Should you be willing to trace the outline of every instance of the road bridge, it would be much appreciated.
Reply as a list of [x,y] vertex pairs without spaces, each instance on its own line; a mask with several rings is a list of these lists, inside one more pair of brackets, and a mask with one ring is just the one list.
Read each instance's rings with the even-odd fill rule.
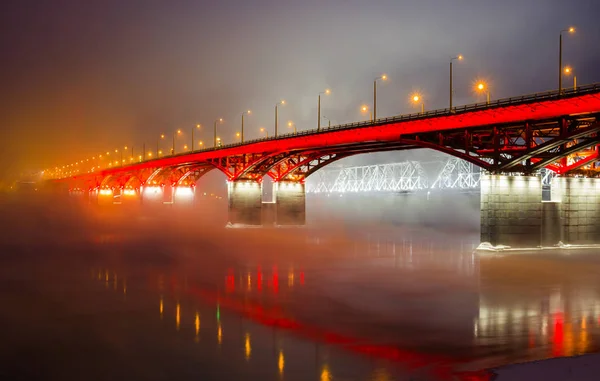
[[[481,178],[482,240],[493,243],[537,245],[546,237],[554,241],[583,242],[600,239],[600,208],[596,199],[600,193],[600,180],[596,180],[600,123],[600,84],[592,84],[573,89],[520,96],[485,103],[379,119],[293,133],[163,157],[100,170],[80,166],[78,174],[67,176],[49,172],[47,176],[73,190],[86,192],[100,200],[120,196],[123,200],[162,201],[167,198],[176,203],[193,198],[196,182],[209,171],[216,169],[224,173],[228,179],[229,220],[232,225],[260,225],[262,216],[262,179],[268,175],[275,183],[276,220],[279,225],[303,225],[305,221],[305,179],[323,167],[340,159],[364,153],[428,148],[451,155],[481,168],[485,173]],[[541,204],[541,179],[538,173],[543,167],[557,173],[554,203]]]

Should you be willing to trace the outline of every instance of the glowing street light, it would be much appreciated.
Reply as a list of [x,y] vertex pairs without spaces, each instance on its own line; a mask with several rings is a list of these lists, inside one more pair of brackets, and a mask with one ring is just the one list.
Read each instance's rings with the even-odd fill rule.
[[291,121],[289,121],[288,124],[288,128],[293,128],[294,132],[294,134],[298,134],[297,133],[296,125]]
[[222,123],[224,119],[220,118],[214,121],[214,148],[217,148],[217,139],[218,141],[217,134],[217,123]]
[[199,146],[202,147],[203,145],[203,141],[199,141]]
[[191,136],[191,152],[195,151],[194,150],[194,141],[195,143],[194,136],[194,130],[197,129],[199,130],[202,127],[200,126],[202,125],[198,124],[194,127],[196,128],[192,127]]
[[161,156],[159,155],[162,154],[162,151],[159,151],[159,143],[161,139],[165,140],[165,135],[163,134],[161,134],[159,139],[157,139],[156,148],[156,154],[157,158]]
[[572,74],[573,74],[573,90],[576,90],[577,86],[577,78],[572,68],[568,66],[567,65],[564,69],[564,74],[568,76]]
[[490,102],[490,94],[489,89],[486,83],[481,81],[480,81],[476,83],[475,89],[476,91],[482,93],[480,92],[485,92],[486,96],[486,101],[489,106]]
[[265,132],[267,140],[269,137],[269,136],[268,132],[265,128],[261,127],[260,130],[260,132]]
[[244,115],[251,115],[251,110],[246,110],[248,111],[243,112],[241,116],[241,141],[243,144],[244,138]]
[[424,103],[423,98],[420,94],[416,93],[414,93],[411,97],[411,101],[416,105],[420,104],[421,106],[421,113],[424,114]]
[[175,153],[175,140],[177,135],[181,135],[182,133],[182,132],[179,128],[177,131],[173,133],[172,150],[171,155],[174,155]]
[[372,123],[373,119],[373,115],[372,112],[369,111],[369,107],[367,105],[363,105],[362,107],[361,105],[361,112],[366,113],[364,114],[369,113],[370,115],[370,120]]
[[236,132],[236,138],[240,138],[241,136],[240,132]]
[[450,89],[449,106],[450,112],[452,112],[453,108],[452,102],[453,96],[453,63],[454,59],[459,61],[463,59],[463,55],[459,55],[450,59],[450,77],[449,84]]
[[563,72],[562,57],[562,33],[565,32],[572,33],[570,34],[575,33],[575,28],[573,27],[569,27],[571,28],[565,29],[560,31],[559,36],[559,72],[558,76],[559,82],[558,86],[559,90],[559,94],[563,93],[562,92],[562,76]]
[[317,131],[320,131],[321,127],[321,95],[328,95],[332,92],[328,89],[325,89],[325,91],[319,93],[318,96],[318,126]]
[[280,105],[284,105],[286,104],[285,100],[281,100],[280,102],[276,103],[275,108],[275,137],[277,137],[278,133],[278,106]]
[[375,78],[375,79],[373,83],[373,120],[376,119],[377,99],[377,81],[380,80],[384,81],[388,79],[387,75],[383,74],[382,76]]

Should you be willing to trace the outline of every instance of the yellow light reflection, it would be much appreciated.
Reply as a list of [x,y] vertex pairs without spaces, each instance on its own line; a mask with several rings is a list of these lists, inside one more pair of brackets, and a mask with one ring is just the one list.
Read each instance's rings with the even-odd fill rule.
[[251,277],[250,273],[248,273],[247,278],[247,287],[248,291],[251,291],[252,288]]
[[176,308],[176,327],[178,331],[180,327],[180,305],[181,304],[177,303]]
[[123,292],[126,296],[127,290],[126,279],[125,281],[124,279],[123,284]]
[[221,345],[222,341],[222,327],[220,323],[218,323],[218,327],[217,334],[218,344]]
[[247,333],[245,335],[245,354],[246,360],[249,360],[251,355],[251,348],[250,335],[251,334]]
[[288,285],[289,287],[293,287],[294,283],[294,275],[293,271],[290,271],[288,275]]
[[285,365],[285,361],[283,352],[284,351],[280,350],[278,360],[278,367],[280,374],[283,374]]
[[159,308],[160,316],[162,319],[163,315],[164,309],[164,304],[162,298],[160,299]]
[[331,381],[331,374],[329,370],[327,365],[324,365],[322,371],[321,370],[320,380],[323,381]]
[[195,319],[195,333],[197,337],[199,335],[200,327],[200,317],[198,312],[196,312]]

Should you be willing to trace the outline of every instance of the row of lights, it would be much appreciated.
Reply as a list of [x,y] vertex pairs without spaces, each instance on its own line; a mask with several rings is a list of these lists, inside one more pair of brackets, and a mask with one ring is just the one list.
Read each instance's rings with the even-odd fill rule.
[[[562,41],[563,33],[575,33],[575,27],[570,28],[561,30],[559,34],[559,92],[562,92],[562,81],[563,75],[573,75],[573,88],[577,87],[577,79],[571,66],[562,67]],[[48,177],[63,177],[81,173],[81,169],[76,166],[84,163],[83,160],[77,163],[42,171]],[[377,119],[377,82],[389,80],[385,73],[373,80],[373,108],[372,113],[367,105],[362,105],[359,110],[364,113],[369,113],[371,122]],[[453,95],[453,61],[463,61],[463,55],[458,55],[450,59],[450,78],[449,109],[453,109],[452,99]],[[321,119],[327,119],[330,127],[331,122],[327,117],[321,116],[321,95],[331,95],[331,89],[326,89],[318,94],[318,119],[317,130],[321,131]],[[474,87],[475,91],[486,95],[486,102],[490,104],[490,95],[489,86],[483,81],[477,81]],[[421,113],[425,113],[423,95],[419,93],[412,93],[409,100],[416,106],[420,105]],[[223,117],[214,121],[213,149],[222,146],[221,138],[217,136],[217,125],[223,123]],[[252,114],[251,110],[246,110],[241,115],[241,130],[234,135],[239,139],[240,143],[244,143],[244,116]],[[195,146],[194,131],[202,127],[198,123],[191,131],[191,146],[184,145],[183,150],[193,152]],[[287,104],[284,99],[275,104],[275,125],[274,136],[278,137],[278,106]],[[121,160],[109,161],[104,168],[126,164],[121,151]],[[182,130],[178,129],[173,133],[171,155],[175,155],[175,143],[176,137],[182,134]],[[140,163],[147,155],[148,159],[153,157],[152,151],[146,153],[145,143],[142,155],[137,156]],[[156,145],[156,158],[164,153],[159,148],[160,139],[165,139],[165,134],[161,134]],[[101,168],[100,163],[96,163],[87,173],[94,172]],[[260,126],[259,131],[269,138],[268,130]],[[295,124],[290,121],[287,128],[293,128],[295,135],[297,131]],[[135,157],[132,149],[129,162],[133,163]],[[199,140],[198,144],[200,148],[204,148],[204,142]],[[98,155],[99,161],[104,156]],[[91,158],[96,161],[96,156]],[[128,150],[127,145],[123,149]],[[116,148],[115,153],[120,152]],[[84,162],[89,162],[88,158]],[[105,155],[109,156],[110,152]]]

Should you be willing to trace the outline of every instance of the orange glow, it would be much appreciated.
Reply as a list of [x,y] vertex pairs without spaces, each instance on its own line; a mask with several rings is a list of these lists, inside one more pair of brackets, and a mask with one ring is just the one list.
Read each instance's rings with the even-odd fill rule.
[[279,351],[278,362],[278,369],[280,374],[282,374],[284,372],[285,362],[284,355],[282,350]]
[[246,360],[249,360],[251,355],[251,348],[250,335],[251,334],[247,333],[245,335],[245,354]]

